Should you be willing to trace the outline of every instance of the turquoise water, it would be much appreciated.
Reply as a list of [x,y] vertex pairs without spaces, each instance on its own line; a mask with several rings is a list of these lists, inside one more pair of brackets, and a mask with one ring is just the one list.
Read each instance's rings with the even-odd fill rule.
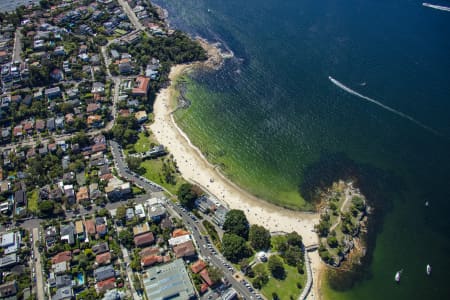
[[[255,1],[163,0],[158,2],[169,10],[172,25],[196,35],[219,41],[236,55],[219,72],[199,73],[192,76],[187,95],[193,103],[188,110],[176,113],[178,121],[195,143],[207,152],[211,160],[224,164],[223,169],[234,180],[259,196],[275,201],[282,199],[307,208],[302,198],[308,199],[313,187],[347,176],[356,177],[363,190],[375,205],[375,214],[367,266],[355,275],[324,289],[329,299],[450,299],[450,287],[445,279],[450,278],[449,240],[450,224],[447,214],[450,208],[449,170],[450,130],[450,13],[423,7],[420,1],[403,0],[367,1]],[[329,75],[361,95],[380,102],[375,104],[330,82]],[[401,285],[394,284],[394,273],[404,269]],[[425,276],[425,266],[429,263],[433,268],[432,277]],[[449,1],[438,1],[443,5],[450,5]],[[430,206],[426,208],[424,202],[429,200]]]
[[83,273],[78,273],[77,275],[78,285],[84,285],[84,277]]

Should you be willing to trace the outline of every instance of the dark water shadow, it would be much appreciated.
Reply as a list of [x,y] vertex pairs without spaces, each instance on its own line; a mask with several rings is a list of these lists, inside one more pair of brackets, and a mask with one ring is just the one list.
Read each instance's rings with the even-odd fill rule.
[[357,162],[351,159],[345,153],[333,153],[329,154],[323,154],[318,161],[306,167],[304,174],[304,181],[299,185],[300,192],[307,201],[313,204],[317,204],[319,200],[317,195],[317,191],[331,186],[333,182],[340,180],[353,180],[355,185],[367,199],[370,206],[374,211],[369,217],[369,221],[367,225],[368,233],[364,238],[364,243],[366,247],[366,255],[360,260],[360,264],[355,264],[351,266],[347,266],[344,264],[346,271],[335,269],[327,271],[327,278],[331,288],[338,291],[344,291],[350,289],[360,282],[372,278],[369,267],[372,261],[377,235],[382,229],[384,216],[392,209],[392,199],[401,197],[401,191],[405,189],[405,184],[399,177],[388,171],[380,169],[371,165]]

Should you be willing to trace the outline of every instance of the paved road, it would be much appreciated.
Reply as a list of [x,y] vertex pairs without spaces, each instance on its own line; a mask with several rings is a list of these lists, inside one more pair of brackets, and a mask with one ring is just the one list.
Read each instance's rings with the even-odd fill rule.
[[129,170],[124,158],[120,145],[112,140],[109,142],[110,146],[111,152],[113,156],[116,169],[119,175],[127,180],[132,182],[138,186],[142,188],[147,192],[160,192],[164,190],[162,187],[139,175]]
[[169,201],[165,204],[177,213],[182,218],[183,222],[191,232],[194,242],[197,246],[200,255],[212,265],[216,267],[223,272],[224,276],[237,292],[246,299],[255,299],[255,294],[251,293],[247,287],[242,283],[237,281],[233,276],[236,272],[233,267],[232,271],[230,271],[228,266],[232,267],[210,242],[200,233],[205,231],[199,220],[194,216],[177,205],[175,205]]
[[134,25],[136,29],[143,30],[145,33],[145,27],[141,24],[139,20],[136,16],[127,2],[123,0],[118,0],[118,2],[122,7],[124,11],[127,15],[132,24]]
[[41,262],[41,258],[40,253],[37,247],[36,248],[36,243],[39,239],[39,228],[34,228],[32,229],[33,235],[33,248],[35,259],[36,284],[37,292],[37,299],[39,300],[43,300],[45,299],[44,290],[44,285],[42,269]]
[[22,50],[22,46],[21,42],[22,36],[21,29],[23,29],[19,27],[16,29],[15,36],[14,45],[13,49],[12,58],[12,62],[18,61],[22,61],[21,57],[20,55]]
[[128,250],[124,247],[121,244],[121,248],[123,255],[124,262],[126,263],[126,270],[128,278],[128,280],[131,290],[132,295],[134,300],[139,300],[141,299],[138,295],[135,289],[133,281],[133,272],[130,266],[130,262],[131,262],[129,257]]

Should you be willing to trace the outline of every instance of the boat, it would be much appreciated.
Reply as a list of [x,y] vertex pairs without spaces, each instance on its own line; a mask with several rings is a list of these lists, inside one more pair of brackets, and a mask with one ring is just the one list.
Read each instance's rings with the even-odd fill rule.
[[429,202],[427,200],[425,203],[426,208],[427,207],[429,206]]
[[403,270],[398,271],[395,275],[395,280],[398,284],[400,281],[401,274]]
[[432,269],[430,265],[428,264],[427,263],[426,270],[427,275],[431,275],[431,271]]

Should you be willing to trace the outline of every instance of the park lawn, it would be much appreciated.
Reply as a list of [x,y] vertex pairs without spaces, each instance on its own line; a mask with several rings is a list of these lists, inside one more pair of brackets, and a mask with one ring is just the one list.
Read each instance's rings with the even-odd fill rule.
[[169,184],[165,182],[162,176],[162,160],[158,159],[150,159],[142,162],[140,167],[144,168],[146,172],[142,175],[146,178],[162,186],[168,190],[172,194],[176,194],[179,188],[182,184],[187,182],[179,174],[175,174],[176,178],[176,185]]
[[37,188],[35,191],[34,189],[28,199],[28,210],[34,213],[36,213],[38,210],[38,198],[39,196]]
[[[271,276],[267,284],[262,287],[261,292],[267,299],[272,299],[272,294],[275,293],[278,295],[280,300],[286,300],[293,299],[297,299],[299,296],[302,290],[297,288],[297,284],[299,281],[303,289],[306,282],[306,272],[303,274],[299,274],[296,267],[294,267],[284,264],[284,266],[286,273],[286,278],[283,280],[278,280]],[[263,265],[267,268],[267,264]],[[267,270],[268,274],[271,272]]]
[[146,136],[144,132],[140,132],[138,136],[139,137],[137,142],[134,144],[134,148],[136,152],[145,152],[149,150],[151,141],[150,142],[150,137]]

